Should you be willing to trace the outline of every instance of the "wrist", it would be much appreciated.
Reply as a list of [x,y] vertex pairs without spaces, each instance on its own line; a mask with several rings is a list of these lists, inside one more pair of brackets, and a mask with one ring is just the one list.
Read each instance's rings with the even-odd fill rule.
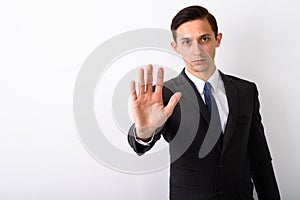
[[135,124],[136,136],[137,138],[141,140],[147,142],[145,141],[149,141],[152,137],[156,129],[155,128],[150,126],[146,127],[140,127],[136,125]]

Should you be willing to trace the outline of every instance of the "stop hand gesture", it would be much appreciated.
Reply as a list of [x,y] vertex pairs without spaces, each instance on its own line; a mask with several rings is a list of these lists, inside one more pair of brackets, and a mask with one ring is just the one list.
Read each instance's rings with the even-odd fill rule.
[[139,92],[138,96],[137,94],[135,86],[135,81],[131,81],[131,98],[132,102],[131,104],[134,122],[135,122],[136,133],[137,138],[146,141],[151,138],[156,129],[163,125],[173,112],[173,111],[181,96],[180,91],[173,94],[168,103],[167,106],[163,106],[162,93],[163,84],[163,80],[164,72],[162,67],[158,69],[155,91],[153,92],[152,86],[153,80],[153,66],[148,64],[146,71],[147,75],[146,80],[146,84],[145,86],[144,73],[144,69],[141,68],[139,71],[138,80],[138,88]]

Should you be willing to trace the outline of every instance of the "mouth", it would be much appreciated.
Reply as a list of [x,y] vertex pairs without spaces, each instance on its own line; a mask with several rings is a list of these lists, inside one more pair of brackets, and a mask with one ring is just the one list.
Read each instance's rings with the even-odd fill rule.
[[204,62],[207,60],[203,58],[201,59],[197,59],[192,61],[192,64],[196,65],[200,65],[204,63]]

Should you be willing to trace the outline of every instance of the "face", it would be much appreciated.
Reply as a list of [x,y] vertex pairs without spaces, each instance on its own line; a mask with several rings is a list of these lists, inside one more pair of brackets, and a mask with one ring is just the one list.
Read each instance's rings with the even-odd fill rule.
[[203,76],[209,76],[213,73],[215,69],[214,60],[216,48],[220,46],[222,35],[220,32],[216,37],[209,23],[206,19],[199,19],[191,21],[181,24],[176,31],[176,41],[171,43],[173,48],[177,53],[181,55],[186,65],[187,70],[198,77],[203,78]]

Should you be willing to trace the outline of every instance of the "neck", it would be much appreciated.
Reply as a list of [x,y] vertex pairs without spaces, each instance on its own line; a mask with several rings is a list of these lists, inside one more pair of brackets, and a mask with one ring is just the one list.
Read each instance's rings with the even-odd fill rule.
[[187,71],[196,77],[206,82],[212,75],[214,73],[216,69],[215,64],[212,68],[211,66],[208,70],[203,71],[199,71],[193,70],[188,67],[186,67]]

